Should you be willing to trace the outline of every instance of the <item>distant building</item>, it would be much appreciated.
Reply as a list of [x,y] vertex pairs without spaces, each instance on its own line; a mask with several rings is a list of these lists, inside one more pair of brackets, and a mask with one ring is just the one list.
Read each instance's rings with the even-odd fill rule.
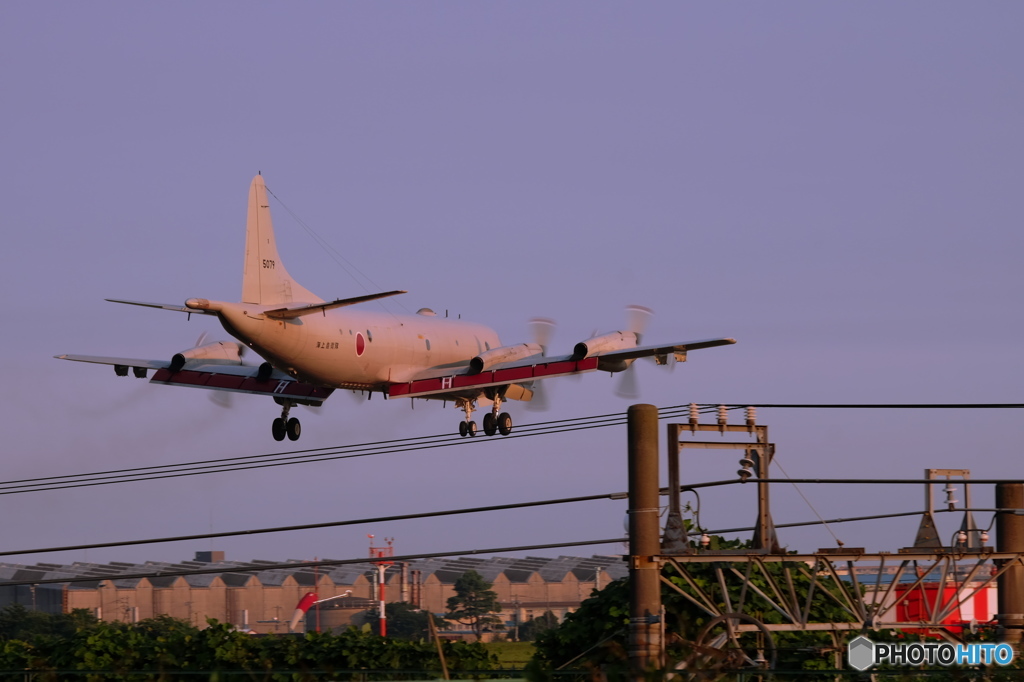
[[[286,632],[298,602],[306,593],[315,592],[322,600],[352,591],[349,596],[335,599],[310,613],[307,627],[314,627],[319,618],[321,629],[359,624],[365,612],[377,602],[376,566],[369,562],[322,568],[265,568],[282,562],[261,561],[239,562],[225,560],[222,552],[199,552],[194,562],[130,564],[121,562],[23,565],[0,563],[0,608],[16,603],[48,613],[67,613],[75,609],[86,609],[104,620],[132,622],[161,615],[184,619],[202,628],[209,617],[255,633]],[[468,570],[475,570],[491,583],[503,608],[502,616],[510,628],[550,610],[561,620],[595,590],[629,573],[621,556],[595,556],[587,558],[575,557],[480,558],[432,559],[390,564],[386,570],[385,602],[406,601],[437,614],[444,614],[455,581]],[[201,575],[134,578],[130,575],[214,569]],[[73,579],[88,578],[86,582],[63,582],[35,585],[3,586],[2,582]]]

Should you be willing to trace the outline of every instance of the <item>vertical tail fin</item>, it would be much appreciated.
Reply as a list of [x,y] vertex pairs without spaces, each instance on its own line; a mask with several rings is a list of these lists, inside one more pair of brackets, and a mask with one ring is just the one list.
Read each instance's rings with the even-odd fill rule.
[[300,285],[290,276],[281,261],[277,250],[265,184],[261,175],[257,175],[252,182],[249,193],[245,255],[241,302],[259,304],[318,303],[324,301]]

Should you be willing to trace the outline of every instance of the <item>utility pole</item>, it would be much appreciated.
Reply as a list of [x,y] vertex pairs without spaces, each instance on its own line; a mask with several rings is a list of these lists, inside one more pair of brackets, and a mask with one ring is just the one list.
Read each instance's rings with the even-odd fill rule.
[[634,681],[642,681],[647,671],[653,667],[662,665],[660,577],[660,565],[656,556],[660,555],[658,436],[658,409],[653,405],[639,404],[630,406],[627,413],[629,529],[630,613],[628,652]]
[[[1021,645],[1024,634],[1024,567],[1017,560],[1015,565],[1009,568],[998,579],[998,617],[1002,641],[1011,645],[1018,656],[1021,655]],[[997,552],[1024,553],[1024,488],[1024,483],[998,483],[996,487],[995,505],[999,510],[996,519]]]

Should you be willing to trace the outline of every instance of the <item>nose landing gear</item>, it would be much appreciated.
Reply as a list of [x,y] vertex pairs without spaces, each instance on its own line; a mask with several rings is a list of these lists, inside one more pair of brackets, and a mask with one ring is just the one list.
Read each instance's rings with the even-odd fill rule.
[[290,441],[297,441],[301,434],[301,425],[298,419],[294,417],[289,418],[289,413],[290,409],[295,403],[288,401],[284,401],[280,403],[282,406],[282,416],[274,419],[272,423],[272,434],[275,441],[283,441],[286,435]]
[[472,421],[472,413],[475,408],[473,401],[462,399],[456,405],[465,411],[465,420],[459,423],[459,435],[462,437],[470,436],[471,437],[475,436],[477,432],[477,425],[475,421]]

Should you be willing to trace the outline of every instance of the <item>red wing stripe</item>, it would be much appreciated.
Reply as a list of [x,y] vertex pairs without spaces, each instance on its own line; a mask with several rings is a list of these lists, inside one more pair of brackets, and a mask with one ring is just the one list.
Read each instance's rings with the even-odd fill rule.
[[428,379],[399,384],[392,384],[389,388],[389,397],[416,397],[428,395],[450,393],[471,388],[483,388],[492,386],[581,373],[596,370],[598,362],[597,356],[575,361],[567,361],[496,370],[473,375],[458,375]]
[[159,369],[154,374],[150,382],[162,384],[224,390],[272,396],[277,395],[312,400],[324,400],[332,393],[332,389],[292,380],[278,380],[258,381],[254,378],[208,372],[200,372],[189,370],[181,370],[172,374],[168,369]]

